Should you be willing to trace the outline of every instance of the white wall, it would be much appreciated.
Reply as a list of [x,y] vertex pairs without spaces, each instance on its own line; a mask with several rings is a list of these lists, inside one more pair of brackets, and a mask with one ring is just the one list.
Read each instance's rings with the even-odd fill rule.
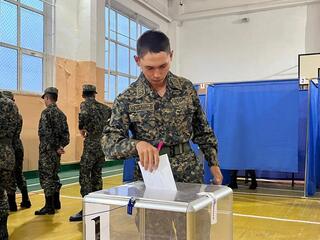
[[314,4],[307,7],[307,18],[306,37],[306,53],[309,53],[320,52],[320,4]]
[[[224,82],[243,81],[265,79],[292,78],[297,77],[297,55],[305,52],[306,44],[306,30],[308,6],[302,6],[264,11],[242,15],[236,15],[216,17],[187,21],[186,20],[180,28],[179,45],[179,74],[188,78],[194,82]],[[250,18],[248,23],[242,23],[240,19],[244,17]]]

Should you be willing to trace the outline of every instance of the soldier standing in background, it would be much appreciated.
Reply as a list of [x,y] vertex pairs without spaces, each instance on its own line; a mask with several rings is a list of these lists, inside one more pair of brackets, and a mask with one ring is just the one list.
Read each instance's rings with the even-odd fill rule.
[[[20,138],[20,134],[22,129],[23,119],[19,112],[18,127],[14,136],[13,142],[13,146],[15,154],[15,166],[10,179],[8,188],[7,189],[7,193],[10,211],[17,211],[16,196],[16,187],[18,187],[22,195],[22,201],[20,204],[21,208],[31,208],[31,203],[28,195],[27,184],[25,178],[23,174],[23,168],[24,150],[22,142]],[[12,92],[8,91],[3,91],[3,95],[11,100],[15,102],[14,96]]]
[[61,209],[60,197],[59,197],[61,185],[58,174],[60,167],[60,161],[61,155],[65,153],[64,149],[69,143],[69,133],[67,119],[64,113],[58,108],[56,104],[58,97],[58,89],[54,87],[48,87],[45,91],[42,97],[47,108],[42,111],[39,123],[38,135],[40,140],[39,151],[39,173],[40,183],[45,195],[45,206],[39,210],[35,211],[35,215],[55,214],[55,209]]
[[[80,162],[80,168],[79,181],[81,188],[80,190],[82,197],[94,191],[101,190],[103,185],[102,180],[102,166],[105,160],[105,157],[101,147],[101,140],[103,128],[104,128],[111,115],[111,108],[95,100],[95,95],[97,94],[95,85],[83,85],[82,97],[86,100],[80,104],[79,123],[79,129],[81,134],[84,138],[84,147]],[[70,221],[82,221],[82,210],[69,218]]]
[[0,240],[7,240],[8,238],[7,224],[8,214],[8,203],[6,195],[6,189],[7,189],[11,173],[14,169],[15,161],[14,150],[12,144],[15,132],[18,126],[18,110],[14,102],[7,98],[3,96],[2,92],[0,92]]

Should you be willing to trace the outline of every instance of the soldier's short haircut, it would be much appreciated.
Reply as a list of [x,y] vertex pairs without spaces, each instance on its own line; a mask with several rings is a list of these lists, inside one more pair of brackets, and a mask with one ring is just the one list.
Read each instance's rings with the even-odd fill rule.
[[139,37],[139,38],[137,42],[137,56],[142,57],[146,54],[150,52],[150,53],[154,53],[165,52],[169,53],[171,52],[170,43],[169,39],[163,32],[154,30],[149,30],[145,32]]
[[92,91],[85,91],[82,93],[82,97],[86,98],[87,97],[94,97],[96,93]]
[[57,102],[58,98],[58,95],[53,93],[46,93],[46,97],[47,95],[48,97],[51,101]]

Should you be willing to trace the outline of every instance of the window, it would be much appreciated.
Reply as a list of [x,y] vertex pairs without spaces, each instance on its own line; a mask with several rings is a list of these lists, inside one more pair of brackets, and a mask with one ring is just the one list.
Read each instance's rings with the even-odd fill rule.
[[105,12],[105,76],[105,101],[114,101],[115,97],[126,89],[139,75],[139,70],[134,60],[134,56],[136,52],[136,43],[139,35],[145,31],[149,30],[149,28],[128,16],[109,7],[105,7]]
[[44,77],[44,66],[45,46],[44,42],[45,24],[44,20],[45,18],[45,7],[43,1],[39,0],[21,0],[17,1],[9,0],[0,0],[0,89],[15,91],[20,91],[36,93],[41,93],[43,89]]

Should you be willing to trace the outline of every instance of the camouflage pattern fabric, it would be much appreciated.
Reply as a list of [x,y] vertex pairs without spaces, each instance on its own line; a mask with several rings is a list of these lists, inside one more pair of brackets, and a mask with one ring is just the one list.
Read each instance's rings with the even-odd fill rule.
[[[103,152],[110,158],[123,159],[137,155],[136,144],[139,139],[148,142],[156,147],[160,141],[164,142],[166,147],[184,143],[188,143],[191,140],[199,146],[208,161],[209,166],[219,165],[217,158],[217,141],[213,132],[209,126],[205,115],[201,107],[197,93],[192,84],[189,80],[176,76],[169,72],[166,78],[167,84],[166,94],[162,98],[152,89],[142,73],[136,81],[123,93],[117,97],[114,103],[110,124],[106,126],[102,140]],[[199,165],[194,153],[190,151],[170,158],[171,165],[173,172],[176,181],[200,183],[203,175],[203,166]],[[132,132],[132,138],[129,138],[128,131]],[[136,172],[136,178],[140,176]]]
[[24,150],[22,142],[20,138],[20,134],[22,129],[23,121],[21,114],[19,114],[18,122],[18,126],[15,133],[13,140],[13,145],[15,156],[15,166],[10,179],[10,183],[7,189],[7,193],[12,195],[15,194],[17,185],[21,192],[23,189],[27,189],[27,184],[25,178],[23,174],[23,168]]
[[102,188],[102,166],[105,157],[101,147],[100,141],[102,136],[102,132],[104,127],[109,119],[111,115],[111,108],[103,104],[96,101],[94,97],[87,97],[84,102],[82,102],[80,106],[79,121],[79,129],[87,132],[84,142],[84,147],[80,162],[80,167],[79,182],[81,187],[80,191],[82,196],[84,196],[94,191],[101,190]]
[[8,204],[6,192],[6,188],[8,187],[10,179],[11,173],[11,171],[3,170],[1,168],[0,173],[0,217],[5,216],[8,214],[9,207]]
[[64,113],[59,109],[55,103],[51,103],[46,109],[42,111],[41,116],[39,123],[38,133],[40,141],[39,150],[39,170],[40,184],[46,196],[52,196],[54,192],[59,191],[59,187],[61,186],[59,178],[58,173],[60,166],[60,156],[56,151],[61,147],[66,147],[69,143],[69,132],[68,128],[67,119]]
[[14,134],[17,128],[18,121],[18,110],[14,102],[9,99],[4,97],[0,91],[0,216],[6,216],[8,212],[8,204],[5,191],[8,185],[10,174],[14,167],[15,163],[14,150],[12,144]]

